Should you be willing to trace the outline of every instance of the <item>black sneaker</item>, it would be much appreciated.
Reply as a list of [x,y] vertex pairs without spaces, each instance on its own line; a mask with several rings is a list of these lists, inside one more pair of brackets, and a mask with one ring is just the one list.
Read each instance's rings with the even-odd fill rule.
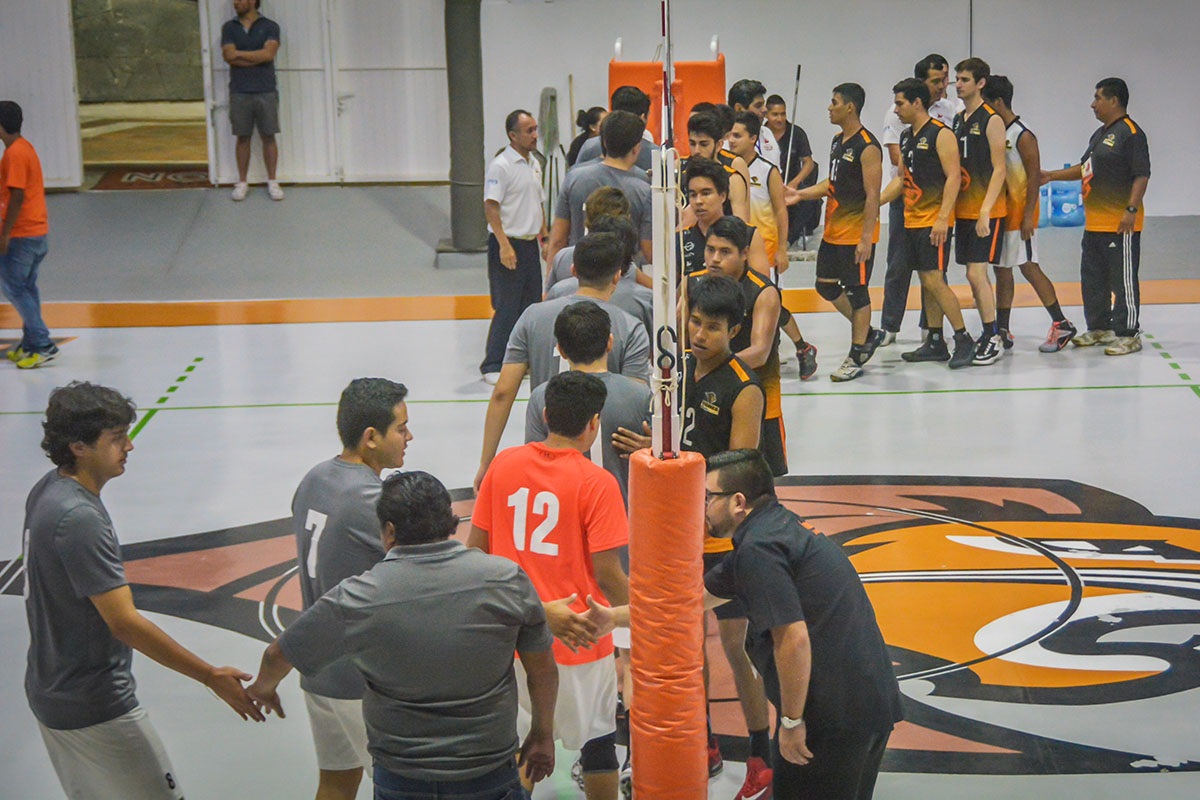
[[901,354],[902,359],[908,362],[924,362],[928,361],[941,362],[949,361],[951,357],[944,338],[932,339],[927,338],[925,342],[918,348]]
[[815,374],[817,367],[817,349],[811,344],[806,342],[801,346],[797,347],[796,351],[799,364],[799,376],[801,380],[806,380],[810,378]]
[[971,363],[975,365],[989,365],[995,363],[1002,354],[1001,343],[1001,336],[997,334],[990,336],[983,334],[975,344],[974,356]]
[[958,369],[970,366],[975,355],[976,343],[969,334],[964,331],[962,334],[956,333],[954,338],[955,346],[954,353],[949,359],[949,369]]
[[1004,350],[1009,350],[1013,348],[1015,341],[1013,336],[1008,329],[1000,329],[999,334],[1001,338]]
[[861,366],[867,363],[871,358],[876,350],[881,344],[885,337],[886,332],[881,329],[872,329],[868,335],[865,344],[865,349],[857,363]]

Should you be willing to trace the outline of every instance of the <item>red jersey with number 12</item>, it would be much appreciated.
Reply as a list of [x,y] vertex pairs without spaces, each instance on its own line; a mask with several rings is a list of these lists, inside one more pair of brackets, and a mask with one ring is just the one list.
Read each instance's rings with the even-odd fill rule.
[[[529,576],[543,601],[550,601],[578,594],[574,609],[584,611],[589,593],[601,603],[608,603],[593,573],[591,554],[620,547],[628,543],[628,520],[619,487],[614,476],[576,450],[550,448],[540,441],[504,450],[496,456],[482,481],[474,509],[473,524],[489,533],[489,552],[516,561]],[[612,636],[607,636],[591,648],[574,653],[556,639],[553,646],[557,663],[565,665],[592,663],[613,654]]]

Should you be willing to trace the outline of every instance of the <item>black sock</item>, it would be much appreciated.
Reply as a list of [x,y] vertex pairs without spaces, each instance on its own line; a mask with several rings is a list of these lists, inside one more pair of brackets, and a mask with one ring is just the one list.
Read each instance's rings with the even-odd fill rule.
[[995,319],[990,323],[983,323],[983,335],[988,337],[997,335],[997,321]]
[[934,342],[939,342],[943,340],[944,336],[943,332],[940,328],[938,329],[934,329],[930,328],[929,331],[929,341]]
[[807,344],[801,335],[794,343],[796,349],[801,350],[805,348]]
[[997,313],[996,322],[999,329],[1006,330],[1010,329],[1011,308],[997,308]]
[[954,334],[956,338],[960,338],[968,335],[965,326],[962,328],[955,329]]
[[849,355],[852,361],[856,364],[860,366],[864,363],[867,350],[867,345],[852,344]]
[[769,763],[771,759],[769,729],[765,728],[761,730],[749,732],[749,740],[750,756],[760,758]]
[[714,739],[711,724],[711,715],[706,710],[706,721],[707,737],[710,742]]
[[1061,322],[1065,321],[1065,316],[1061,310],[1059,303],[1057,302],[1045,307],[1052,317],[1052,321],[1057,322]]

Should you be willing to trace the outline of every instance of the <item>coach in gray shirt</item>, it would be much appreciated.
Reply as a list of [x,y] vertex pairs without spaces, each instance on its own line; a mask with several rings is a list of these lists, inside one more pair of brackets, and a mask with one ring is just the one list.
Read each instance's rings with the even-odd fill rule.
[[553,263],[556,253],[569,244],[576,244],[585,234],[584,203],[595,189],[606,185],[620,189],[629,201],[631,220],[640,240],[642,253],[648,262],[652,257],[652,226],[651,193],[649,182],[635,166],[638,155],[644,143],[642,137],[646,125],[639,117],[627,112],[614,111],[607,116],[601,126],[601,136],[607,155],[602,161],[573,168],[567,174],[557,200],[547,248],[547,263]]
[[[364,573],[385,557],[376,511],[382,470],[402,468],[407,444],[413,437],[409,430],[405,385],[381,378],[357,378],[341,394],[336,415],[337,429],[344,448],[340,454],[313,467],[300,482],[292,502],[293,528],[297,544],[299,582],[305,610],[344,579]],[[371,767],[361,703],[365,687],[362,675],[348,659],[342,659],[316,673],[301,678],[319,770],[318,797],[354,799],[365,768]]]
[[[553,718],[558,679],[543,605],[526,574],[513,562],[472,550],[449,538],[459,525],[447,490],[435,477],[423,472],[395,473],[384,482],[377,508],[387,557],[366,573],[340,582],[299,617],[264,653],[259,676],[247,692],[269,709],[283,714],[275,688],[293,666],[307,676],[347,657],[366,679],[363,711],[368,732],[377,800],[392,800],[447,792],[446,783],[461,783],[473,798],[502,800],[520,789],[515,756],[534,781],[551,774],[554,765]],[[521,656],[532,701],[533,727],[522,745],[516,733],[517,689],[513,663],[514,650]]]

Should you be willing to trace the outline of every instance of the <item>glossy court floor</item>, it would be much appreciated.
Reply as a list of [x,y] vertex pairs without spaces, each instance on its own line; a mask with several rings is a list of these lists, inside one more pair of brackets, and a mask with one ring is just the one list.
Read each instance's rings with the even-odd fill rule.
[[[1015,310],[1016,348],[994,366],[951,373],[942,365],[904,365],[898,354],[914,337],[879,352],[863,379],[844,385],[827,380],[844,351],[845,322],[831,314],[803,314],[800,324],[822,353],[818,379],[801,384],[787,366],[784,405],[791,475],[779,489],[790,505],[847,548],[866,583],[901,677],[907,719],[893,735],[876,798],[1128,798],[1195,798],[1200,788],[1200,498],[1195,453],[1200,451],[1200,346],[1195,339],[1200,307],[1176,304],[1145,307],[1146,350],[1133,356],[1110,359],[1094,348],[1044,355],[1035,351],[1048,321],[1040,308]],[[0,714],[0,796],[24,800],[61,796],[22,692],[26,632],[17,563],[25,493],[49,466],[39,449],[41,411],[51,388],[76,378],[100,381],[132,395],[142,412],[127,473],[104,489],[140,605],[170,633],[209,660],[255,670],[264,643],[295,615],[294,552],[285,520],[294,486],[310,465],[337,452],[333,410],[340,390],[351,377],[382,374],[409,385],[412,441],[406,467],[431,471],[452,488],[468,487],[475,470],[488,390],[475,373],[486,324],[483,320],[63,329],[62,357],[42,371],[0,370]],[[317,774],[296,679],[283,686],[287,719],[246,725],[195,684],[138,656],[139,697],[157,723],[190,799],[309,797]],[[709,797],[730,799],[741,784],[744,737],[728,674],[714,678],[714,716],[729,758]],[[538,799],[582,797],[568,776],[573,754],[560,753],[558,771],[534,793]],[[517,403],[504,443],[518,444],[523,405]]]

